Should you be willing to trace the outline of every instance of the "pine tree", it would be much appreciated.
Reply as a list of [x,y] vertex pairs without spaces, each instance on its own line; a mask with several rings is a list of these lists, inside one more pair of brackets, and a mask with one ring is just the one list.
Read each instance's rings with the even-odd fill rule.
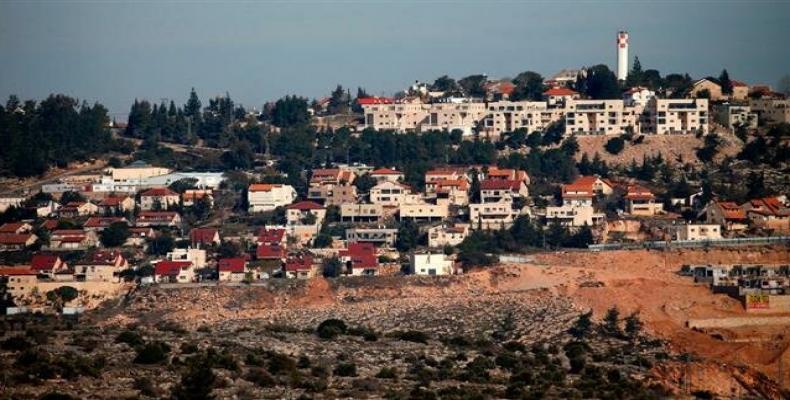
[[640,60],[639,60],[638,56],[635,57],[633,65],[627,77],[626,82],[626,87],[630,87],[629,88],[643,85],[643,72]]
[[729,77],[729,74],[725,68],[721,73],[718,79],[722,94],[728,95],[732,94],[733,89],[733,85]]

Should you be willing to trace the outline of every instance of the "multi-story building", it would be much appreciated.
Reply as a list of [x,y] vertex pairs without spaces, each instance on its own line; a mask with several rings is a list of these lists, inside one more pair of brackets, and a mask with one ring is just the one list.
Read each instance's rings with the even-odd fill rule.
[[758,114],[752,111],[749,106],[737,105],[727,103],[715,106],[714,107],[716,121],[720,124],[733,130],[737,127],[743,127],[751,129],[756,129],[758,125]]
[[179,194],[168,188],[152,188],[140,194],[140,204],[142,210],[166,210],[178,205],[180,200]]
[[511,201],[516,198],[526,198],[528,195],[528,189],[523,180],[497,179],[487,179],[480,182],[480,198],[482,203],[494,203],[502,201]]
[[594,226],[599,224],[605,220],[605,214],[595,212],[594,208],[590,205],[575,205],[565,204],[561,206],[552,206],[546,207],[546,213],[545,217],[548,224],[555,222],[563,226],[571,227]]
[[411,188],[407,185],[396,182],[384,181],[371,188],[370,193],[370,201],[374,204],[379,204],[385,207],[398,207],[404,204],[418,203],[420,200],[420,196],[416,194],[413,194]]
[[642,120],[644,124],[641,128],[641,133],[646,133],[663,135],[670,134],[686,134],[699,133],[706,134],[709,132],[708,103],[708,99],[660,99],[654,98],[649,102],[645,112],[645,116]]
[[351,228],[346,230],[346,238],[349,243],[371,243],[388,247],[394,246],[397,239],[397,229],[387,228]]
[[487,107],[488,112],[483,122],[483,130],[490,136],[495,138],[500,136],[503,132],[511,132],[517,129],[522,128],[530,132],[537,131],[541,131],[548,127],[551,123],[561,120],[563,112],[561,108],[549,107],[548,102],[541,102],[521,101],[517,102],[501,101],[489,103]]
[[626,209],[629,214],[641,216],[654,216],[663,212],[663,205],[661,202],[657,202],[654,194],[648,189],[638,185],[632,185],[628,187],[626,195],[624,196],[626,203]]
[[754,99],[750,101],[750,106],[752,111],[758,114],[759,118],[767,123],[775,124],[782,123],[790,123],[790,99]]
[[747,217],[754,225],[764,229],[769,229],[784,233],[790,232],[790,205],[787,200],[787,196],[774,196],[751,200],[740,206],[745,212]]
[[513,210],[511,201],[503,201],[495,203],[469,204],[470,225],[474,229],[490,230],[505,229],[509,228],[513,223],[515,219],[519,214],[519,210]]
[[312,201],[302,201],[286,206],[286,220],[288,225],[321,225],[323,222],[326,215],[326,208]]
[[675,240],[699,241],[720,239],[722,238],[721,231],[721,226],[716,224],[684,224],[675,226]]
[[441,220],[448,217],[449,213],[448,206],[447,204],[432,204],[421,202],[422,203],[402,204],[399,208],[399,219],[401,220],[408,219],[418,221],[428,221]]
[[271,211],[278,207],[282,207],[292,203],[296,199],[297,194],[294,188],[290,185],[278,184],[251,184],[248,190],[248,203],[250,212],[258,212]]
[[428,229],[428,246],[432,248],[441,248],[445,246],[458,246],[469,234],[470,228],[469,224],[463,224],[459,223],[454,225],[439,225]]
[[438,275],[450,275],[454,273],[454,262],[446,255],[442,253],[429,253],[419,254],[415,253],[410,256],[410,270],[411,274],[420,275],[427,275],[431,276]]
[[640,115],[642,110],[639,106],[626,106],[623,100],[572,100],[567,102],[565,110],[565,135],[618,135],[629,131],[634,132],[639,132]]
[[443,204],[449,206],[464,206],[468,204],[469,198],[469,182],[465,179],[457,179],[453,180],[437,180],[429,182],[426,182],[426,192],[430,195],[435,195],[437,205],[438,204]]
[[345,203],[340,205],[341,220],[345,222],[373,222],[381,220],[385,215],[383,204],[377,204]]

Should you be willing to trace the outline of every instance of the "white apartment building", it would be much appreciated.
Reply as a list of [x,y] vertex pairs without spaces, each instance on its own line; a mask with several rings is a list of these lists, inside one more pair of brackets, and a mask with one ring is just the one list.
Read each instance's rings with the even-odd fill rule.
[[488,103],[487,109],[488,113],[483,122],[483,129],[492,136],[497,137],[505,132],[511,132],[520,128],[526,129],[528,132],[541,131],[548,127],[552,123],[560,120],[563,115],[563,109],[550,107],[548,102],[543,101],[539,102],[522,101],[518,102],[502,101]]
[[448,217],[449,213],[448,205],[446,203],[442,204],[432,204],[421,202],[422,203],[402,204],[399,208],[399,220],[409,219],[417,221],[427,221],[440,220]]
[[650,101],[647,106],[642,128],[640,132],[660,135],[673,134],[691,134],[699,132],[706,135],[709,131],[708,108],[708,99],[659,99],[655,98]]
[[410,273],[416,275],[427,275],[431,276],[440,275],[449,275],[453,274],[453,261],[446,255],[442,253],[426,253],[424,254],[412,254],[410,257]]
[[282,207],[292,203],[297,198],[297,194],[294,188],[290,185],[276,184],[253,184],[249,186],[248,193],[249,212],[260,212],[271,211],[278,207]]
[[385,214],[383,205],[379,204],[344,203],[340,205],[341,220],[345,222],[372,222],[381,220]]
[[184,248],[176,248],[171,252],[167,253],[166,257],[168,261],[186,261],[191,262],[195,269],[200,269],[206,267],[206,250],[202,249],[192,248],[182,249]]
[[470,229],[470,224],[459,224],[461,223],[450,226],[448,225],[439,225],[428,229],[428,246],[432,248],[442,248],[445,246],[457,246],[469,235]]
[[626,106],[623,100],[572,100],[567,102],[565,109],[565,135],[618,135],[628,131],[639,132],[639,117],[642,112],[641,106]]
[[751,129],[756,129],[758,125],[758,114],[752,111],[750,106],[735,105],[726,103],[714,107],[716,121],[720,124],[732,130],[739,126]]
[[606,215],[602,213],[596,213],[594,209],[591,205],[577,205],[565,204],[561,206],[552,206],[546,207],[546,213],[545,217],[548,223],[557,222],[561,225],[569,227],[581,227],[585,225],[592,227],[604,221]]
[[398,207],[404,204],[408,204],[419,203],[421,200],[419,195],[413,194],[411,188],[406,185],[397,182],[385,181],[371,188],[370,193],[370,199],[371,203],[381,205],[385,207]]
[[675,240],[700,241],[722,239],[721,230],[721,226],[716,224],[684,224],[682,225],[675,226]]
[[515,219],[519,214],[519,210],[513,210],[511,201],[502,201],[495,203],[469,204],[470,225],[473,229],[492,230],[509,228],[513,223]]

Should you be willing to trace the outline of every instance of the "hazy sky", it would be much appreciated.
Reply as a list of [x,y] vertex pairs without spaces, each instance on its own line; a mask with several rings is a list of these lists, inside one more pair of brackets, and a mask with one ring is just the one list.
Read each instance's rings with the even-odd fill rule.
[[417,80],[431,81],[444,73],[457,78],[474,73],[485,73],[492,77],[513,76],[522,70],[534,70],[548,76],[560,69],[604,63],[614,69],[616,63],[615,32],[621,29],[630,31],[630,55],[638,55],[644,68],[656,68],[663,73],[688,72],[694,77],[718,74],[724,66],[735,79],[775,85],[779,78],[790,71],[790,1],[697,2],[675,1],[643,3],[613,2],[374,1],[316,2],[243,2],[229,3],[140,1],[129,3],[114,2],[18,1],[0,0],[0,95],[3,103],[9,94],[39,99],[55,91],[104,104],[121,120],[134,98],[173,99],[182,104],[193,85],[206,105],[208,97],[229,92],[234,99],[248,107],[259,107],[264,102],[289,93],[321,98],[339,83],[354,90],[360,85],[373,94],[389,94]]

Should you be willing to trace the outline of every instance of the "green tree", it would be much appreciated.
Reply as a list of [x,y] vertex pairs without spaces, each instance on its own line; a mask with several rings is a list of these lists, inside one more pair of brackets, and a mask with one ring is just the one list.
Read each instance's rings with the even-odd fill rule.
[[458,85],[456,81],[446,75],[443,75],[435,80],[431,86],[431,90],[444,92],[446,95],[458,91]]
[[620,314],[618,309],[616,306],[612,306],[612,307],[608,309],[606,314],[604,318],[604,324],[603,328],[605,332],[611,335],[618,335],[621,333],[619,323],[619,318]]
[[308,111],[308,104],[307,99],[295,96],[287,96],[276,101],[272,111],[272,123],[277,126],[282,128],[286,127],[303,126],[309,123],[310,119]]
[[640,60],[636,55],[632,67],[628,74],[626,81],[626,87],[635,87],[643,85],[643,72]]
[[639,317],[638,313],[634,312],[629,315],[625,320],[625,332],[628,337],[632,339],[636,338],[640,333],[642,329],[643,324]]
[[202,359],[193,363],[189,367],[186,373],[182,375],[181,380],[177,386],[173,389],[173,399],[178,400],[208,400],[216,398],[212,394],[213,389],[217,383],[217,378],[212,369],[211,363]]
[[619,136],[615,137],[609,139],[604,146],[605,150],[611,154],[616,155],[623,151],[625,145],[625,141]]
[[581,88],[586,95],[593,99],[617,99],[621,97],[621,93],[616,75],[605,65],[601,64],[589,68],[585,77],[582,78]]
[[112,223],[110,226],[101,231],[100,236],[100,240],[105,247],[115,247],[122,246],[131,235],[128,224],[122,221]]
[[337,85],[336,89],[332,92],[329,100],[328,109],[329,114],[343,114],[348,113],[350,100],[347,95],[346,92],[341,85]]
[[531,71],[526,71],[517,75],[513,80],[515,87],[511,99],[515,101],[523,100],[538,101],[542,100],[544,91],[546,90],[543,77],[538,73]]
[[340,276],[343,271],[343,264],[339,259],[335,257],[331,257],[324,260],[322,267],[322,275],[327,278],[336,277]]
[[415,223],[409,220],[401,222],[397,235],[397,238],[395,246],[398,251],[403,252],[407,252],[417,247],[419,238],[419,228]]
[[592,323],[591,318],[593,313],[590,311],[579,316],[572,326],[569,331],[575,338],[579,339],[583,339],[587,337],[591,332],[592,328]]
[[480,98],[485,97],[486,91],[484,86],[487,81],[487,77],[484,75],[477,74],[479,75],[472,75],[465,77],[458,81],[458,83],[461,88],[466,96]]
[[733,86],[732,82],[729,77],[729,75],[726,69],[724,69],[719,76],[718,80],[721,87],[722,94],[731,95],[733,90]]
[[63,305],[75,299],[80,295],[77,289],[71,286],[61,286],[57,288],[46,293],[46,298],[54,307],[59,309],[63,307]]

